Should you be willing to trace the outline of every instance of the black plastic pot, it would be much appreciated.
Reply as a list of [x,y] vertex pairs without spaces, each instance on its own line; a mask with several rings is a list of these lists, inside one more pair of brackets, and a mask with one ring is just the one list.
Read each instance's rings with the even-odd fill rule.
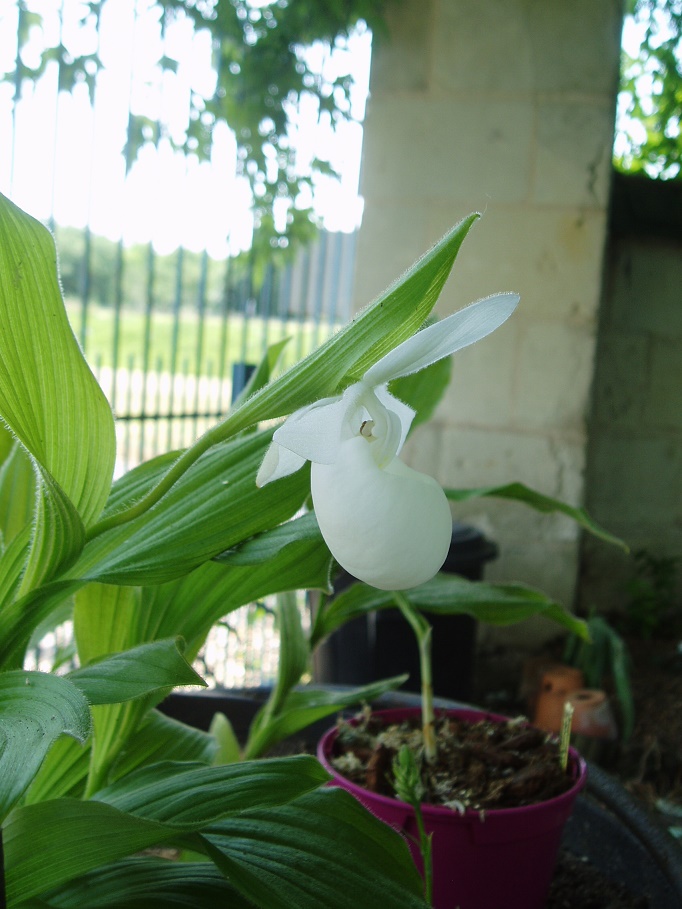
[[[624,886],[635,897],[646,897],[649,909],[679,909],[682,905],[682,850],[669,834],[644,812],[620,784],[597,766],[588,762],[588,779],[586,788],[578,798],[573,813],[565,829],[562,846],[574,855],[587,861],[607,879]],[[239,738],[244,737],[253,716],[267,694],[266,688],[243,691],[214,690],[193,694],[173,694],[161,705],[164,712],[199,728],[207,729],[215,712],[220,711],[229,717]],[[418,696],[397,692],[381,697],[374,706],[386,709],[404,706],[416,706],[419,702]],[[305,739],[313,749],[318,738],[333,723],[333,719],[325,719],[306,730]],[[467,706],[453,701],[437,699],[436,707]]]
[[[419,656],[413,632],[399,611],[390,609],[348,622],[319,647],[315,657],[315,679],[323,683],[357,685],[405,673],[410,674],[404,690],[418,692],[420,685]],[[428,617],[433,627],[432,651],[434,692],[437,696],[466,701],[472,697],[477,622],[471,617],[464,615],[448,616],[432,615]],[[454,522],[449,552],[441,571],[474,580],[482,580],[485,563],[497,557],[497,546],[475,528]],[[336,581],[335,590],[338,594],[353,582],[353,578],[345,573]]]

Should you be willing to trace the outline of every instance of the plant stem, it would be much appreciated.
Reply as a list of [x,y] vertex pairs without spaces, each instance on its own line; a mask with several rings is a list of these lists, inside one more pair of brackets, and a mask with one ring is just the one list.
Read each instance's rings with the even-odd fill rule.
[[419,834],[420,844],[420,850],[422,857],[424,868],[424,895],[426,903],[432,907],[433,877],[432,840],[432,834],[427,834],[425,829],[421,807],[421,804],[417,802],[412,806],[414,810]]
[[398,607],[414,631],[417,641],[419,652],[421,682],[422,714],[422,725],[424,752],[424,756],[427,763],[435,763],[437,756],[437,746],[435,734],[435,719],[433,701],[431,646],[432,634],[432,627],[420,612],[414,608],[405,595],[399,592],[394,592],[393,596]]

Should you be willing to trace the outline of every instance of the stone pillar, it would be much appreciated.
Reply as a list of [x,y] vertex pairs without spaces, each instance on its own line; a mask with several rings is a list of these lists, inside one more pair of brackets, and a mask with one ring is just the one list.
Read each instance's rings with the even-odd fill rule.
[[[437,310],[442,316],[495,291],[514,290],[521,294],[521,305],[511,322],[479,344],[455,356],[452,385],[429,427],[420,428],[407,446],[406,460],[452,487],[488,486],[518,480],[576,505],[583,500],[587,412],[592,378],[608,204],[621,23],[620,3],[603,0],[403,0],[392,8],[389,36],[375,46],[366,123],[362,184],[366,208],[358,245],[355,297],[358,307],[368,302],[456,222],[473,210],[484,213],[464,245]],[[539,516],[520,505],[481,499],[455,509],[456,518],[476,525],[500,545],[501,556],[486,572],[487,579],[531,583],[572,605],[576,581],[579,533],[573,523],[559,516]],[[527,624],[512,633],[527,641]]]

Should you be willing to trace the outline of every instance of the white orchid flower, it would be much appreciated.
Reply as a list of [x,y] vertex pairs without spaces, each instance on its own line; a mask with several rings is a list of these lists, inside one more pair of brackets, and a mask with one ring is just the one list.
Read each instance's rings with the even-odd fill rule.
[[433,577],[444,563],[451,540],[452,516],[445,493],[433,478],[410,468],[398,458],[415,412],[388,392],[387,383],[416,372],[488,335],[511,315],[519,301],[518,294],[504,293],[485,298],[415,334],[376,362],[359,381],[337,396],[323,399],[292,413],[277,430],[256,478],[259,486],[292,473],[311,460],[311,486],[313,503],[321,533],[335,559],[352,576],[383,590],[398,590],[417,586]]

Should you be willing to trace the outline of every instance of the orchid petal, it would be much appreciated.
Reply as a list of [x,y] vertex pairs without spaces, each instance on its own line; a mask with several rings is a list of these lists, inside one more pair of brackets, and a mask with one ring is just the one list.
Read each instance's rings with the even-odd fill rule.
[[447,356],[481,339],[496,329],[512,314],[520,299],[517,293],[501,293],[480,300],[412,336],[380,359],[363,375],[363,383],[372,386],[382,385],[394,379],[412,374]]
[[394,453],[399,454],[403,446],[415,415],[415,411],[410,407],[392,395],[388,391],[385,385],[381,385],[374,388],[374,393],[384,407],[395,414],[400,421],[401,427],[401,434],[399,443],[397,449]]
[[273,441],[267,450],[256,477],[256,484],[259,488],[273,481],[289,475],[300,469],[305,464],[306,459],[279,445]]
[[406,589],[427,581],[436,574],[445,560],[451,540],[452,518],[446,495],[435,480],[410,468],[396,457],[384,470],[374,462],[370,443],[360,436],[342,442],[336,462],[331,465],[312,464],[311,489],[316,516],[325,542],[340,565],[353,576],[379,589],[390,590]]
[[337,396],[322,399],[291,414],[287,419],[274,433],[273,440],[285,448],[306,460],[317,461],[321,463],[332,463],[336,456],[347,413],[351,405],[346,397]]

